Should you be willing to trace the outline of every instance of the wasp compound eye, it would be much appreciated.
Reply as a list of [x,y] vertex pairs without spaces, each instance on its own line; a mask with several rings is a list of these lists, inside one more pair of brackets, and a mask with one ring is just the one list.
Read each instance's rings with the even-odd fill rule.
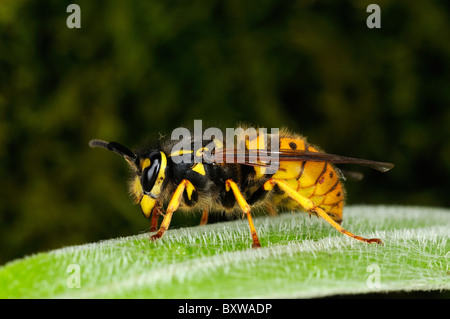
[[141,184],[144,191],[144,192],[149,193],[153,187],[157,178],[161,165],[161,155],[159,152],[155,152],[150,154],[149,158],[150,162],[150,164],[148,167],[144,168],[142,173],[141,180]]

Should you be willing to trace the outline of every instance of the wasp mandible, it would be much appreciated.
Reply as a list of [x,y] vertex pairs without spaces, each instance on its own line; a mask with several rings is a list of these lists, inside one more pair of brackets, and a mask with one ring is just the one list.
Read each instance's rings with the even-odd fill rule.
[[[266,209],[287,208],[292,210],[299,209],[322,218],[343,234],[364,242],[383,244],[379,238],[365,238],[354,234],[344,229],[341,225],[346,194],[344,189],[342,173],[333,164],[359,164],[384,172],[393,168],[393,164],[329,154],[308,143],[305,137],[290,132],[284,129],[279,132],[276,148],[270,143],[270,139],[258,129],[255,136],[237,136],[237,140],[244,141],[244,147],[239,148],[217,138],[203,141],[199,148],[193,137],[189,142],[195,149],[172,152],[174,141],[161,139],[154,145],[143,147],[135,152],[116,142],[107,142],[100,140],[91,140],[88,145],[106,149],[123,156],[134,172],[129,184],[130,192],[146,217],[152,216],[151,231],[158,231],[150,238],[154,240],[161,238],[169,227],[173,213],[179,209],[184,209],[192,211],[202,210],[204,219],[210,211],[242,211],[248,221],[254,249],[261,246],[251,215],[252,208],[262,207]],[[278,159],[276,170],[268,170],[267,158],[259,154],[262,149],[276,154]],[[217,146],[211,156],[200,161],[194,161],[195,156],[202,156],[205,147],[212,144]],[[188,155],[189,160],[180,162],[178,157]],[[258,152],[257,161],[250,160],[251,155]],[[158,218],[161,214],[165,215],[158,229]],[[242,155],[244,160],[237,163],[236,159]],[[235,159],[230,162],[224,159]],[[257,143],[250,143],[256,139]]]

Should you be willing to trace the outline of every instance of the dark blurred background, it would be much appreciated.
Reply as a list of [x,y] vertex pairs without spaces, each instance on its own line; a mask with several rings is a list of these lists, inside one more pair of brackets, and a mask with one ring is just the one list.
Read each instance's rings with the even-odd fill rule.
[[[88,141],[93,138],[118,141],[131,147],[151,136],[170,133],[173,128],[192,124],[195,118],[230,128],[242,121],[268,128],[285,126],[308,137],[308,141],[331,153],[393,162],[397,167],[385,174],[360,167],[348,167],[365,173],[364,181],[346,183],[349,204],[393,204],[450,207],[450,71],[450,1],[377,1],[381,9],[381,29],[369,29],[366,25],[368,1],[287,1],[269,0],[247,1],[115,1],[41,1],[3,0],[0,11],[0,264],[34,252],[148,231],[149,222],[132,203],[127,190],[128,168],[124,160],[109,152],[88,148]],[[81,7],[81,29],[68,29],[66,6],[75,2]],[[201,215],[195,215],[191,221],[175,219],[173,226],[197,223]]]

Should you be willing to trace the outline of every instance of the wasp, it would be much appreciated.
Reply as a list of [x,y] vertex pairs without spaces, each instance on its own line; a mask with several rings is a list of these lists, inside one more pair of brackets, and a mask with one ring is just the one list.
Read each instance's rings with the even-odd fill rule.
[[[316,146],[309,144],[304,136],[281,129],[275,139],[258,128],[253,136],[238,136],[232,143],[216,137],[200,142],[193,137],[186,141],[191,148],[174,150],[174,141],[162,138],[152,145],[141,147],[134,152],[117,142],[107,142],[95,139],[89,142],[89,146],[103,148],[123,156],[131,168],[132,176],[129,185],[131,195],[140,206],[145,217],[152,217],[150,230],[156,233],[151,236],[152,241],[162,237],[169,227],[174,212],[180,209],[191,211],[203,211],[202,224],[206,222],[208,213],[212,211],[239,212],[246,216],[249,225],[253,249],[261,246],[252,218],[252,209],[261,208],[273,211],[279,208],[294,210],[299,209],[323,219],[340,232],[359,241],[382,244],[382,240],[377,238],[366,238],[353,234],[342,227],[343,211],[346,195],[343,183],[345,178],[335,164],[354,164],[363,165],[382,172],[390,170],[394,164],[343,156],[326,153]],[[267,153],[276,154],[275,163],[268,163]],[[158,230],[158,217],[164,216]],[[236,146],[235,140],[242,141],[240,147]],[[211,151],[207,157],[205,150]],[[257,154],[257,158],[251,156]],[[180,161],[182,155],[184,160]]]

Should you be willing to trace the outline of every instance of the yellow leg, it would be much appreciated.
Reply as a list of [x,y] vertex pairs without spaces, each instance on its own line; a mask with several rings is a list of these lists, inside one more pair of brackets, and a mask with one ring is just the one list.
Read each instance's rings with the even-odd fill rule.
[[203,212],[200,223],[200,225],[206,225],[208,221],[209,213],[210,212],[206,209],[204,209]]
[[384,244],[381,240],[377,238],[372,238],[370,239],[358,236],[346,230],[332,219],[326,212],[322,209],[318,207],[309,199],[301,195],[289,186],[289,184],[282,180],[273,179],[269,179],[263,186],[265,190],[271,189],[275,184],[291,198],[299,203],[306,211],[315,213],[321,217],[325,220],[340,232],[348,236],[353,238],[364,242],[371,243]]
[[226,181],[226,190],[229,191],[230,187],[239,205],[246,215],[247,217],[253,242],[252,247],[253,248],[257,248],[261,247],[261,245],[254,226],[252,218],[250,212],[250,207],[244,198],[239,189],[237,185],[233,180],[230,179]]
[[160,228],[156,234],[152,236],[151,237],[152,241],[162,237],[165,232],[169,227],[171,220],[173,212],[177,210],[181,201],[183,193],[188,184],[192,184],[187,180],[185,178],[178,186],[173,195],[170,201],[168,206],[163,220],[161,224]]

